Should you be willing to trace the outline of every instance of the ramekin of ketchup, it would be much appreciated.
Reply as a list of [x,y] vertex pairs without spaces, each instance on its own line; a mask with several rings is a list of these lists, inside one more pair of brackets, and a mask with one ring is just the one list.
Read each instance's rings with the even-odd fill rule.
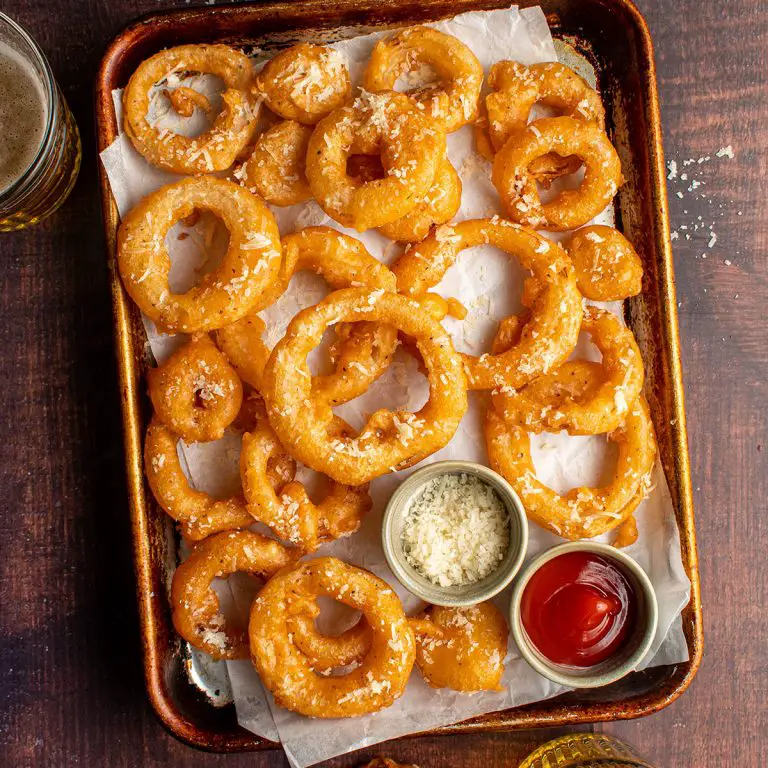
[[537,671],[556,682],[573,687],[597,687],[617,680],[636,668],[647,653],[656,631],[658,610],[654,590],[646,574],[634,560],[611,546],[589,542],[574,542],[554,547],[533,560],[515,583],[511,607],[511,623],[514,635],[523,656]]

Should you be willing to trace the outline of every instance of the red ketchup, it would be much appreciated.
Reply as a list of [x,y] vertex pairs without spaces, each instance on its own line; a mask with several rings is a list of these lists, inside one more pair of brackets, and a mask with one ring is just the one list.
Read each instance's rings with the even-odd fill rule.
[[632,585],[619,566],[607,558],[587,552],[570,552],[556,557],[542,565],[530,579],[524,590],[521,603],[521,619],[530,641],[552,663],[576,667],[591,667],[608,658],[622,646],[633,632],[637,615],[637,598]]

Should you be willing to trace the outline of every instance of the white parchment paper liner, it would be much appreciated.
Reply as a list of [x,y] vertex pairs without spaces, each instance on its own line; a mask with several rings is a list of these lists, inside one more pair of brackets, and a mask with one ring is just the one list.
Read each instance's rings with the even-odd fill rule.
[[[291,765],[305,766],[388,739],[551,697],[567,690],[538,675],[521,659],[511,638],[502,692],[469,695],[429,688],[415,669],[404,696],[390,708],[374,715],[335,721],[312,720],[277,707],[262,686],[249,661],[227,662],[239,724],[259,735],[281,741]],[[679,535],[666,481],[659,463],[654,470],[654,490],[636,514],[640,535],[637,543],[626,550],[648,572],[660,600],[658,633],[644,666],[682,662],[689,657],[679,615],[689,598],[690,585],[682,565]],[[499,319],[520,309],[521,271],[510,259],[491,247],[482,245],[460,259],[437,288],[441,294],[458,297],[470,311],[466,321],[445,321],[458,349],[479,354],[488,347]],[[432,25],[460,38],[472,48],[486,70],[497,60],[512,58],[527,64],[558,59],[542,9],[506,10],[469,13]],[[572,437],[562,434],[537,436],[532,443],[539,478],[561,492],[573,486],[598,482],[610,448],[603,437]],[[370,489],[375,504],[360,533],[323,547],[320,554],[332,554],[376,572],[396,588],[409,612],[418,608],[420,603],[400,587],[386,565],[380,545],[379,527],[382,508],[395,486],[409,474],[409,470],[375,480]],[[487,163],[475,153],[471,127],[466,126],[448,137],[448,155],[464,182],[459,220],[501,213]],[[177,177],[150,167],[122,134],[101,156],[121,215],[152,190]],[[399,354],[394,364],[364,396],[337,411],[356,426],[363,422],[365,414],[385,405],[418,408],[426,398],[426,387],[412,359]],[[180,448],[194,486],[221,495],[237,490],[239,438],[230,434],[218,443]],[[401,249],[373,230],[362,234],[346,230],[328,218],[313,201],[303,205],[273,209],[282,235],[310,225],[326,224],[361,239],[372,253],[389,264]],[[261,313],[268,325],[266,341],[273,346],[297,310],[315,303],[328,292],[324,282],[304,272],[294,279],[288,292],[276,305]],[[481,425],[485,396],[472,394],[469,411],[449,445],[419,465],[452,457],[487,462]],[[201,237],[192,231],[193,236],[181,241],[169,236],[173,265],[172,288],[189,286],[206,256]],[[353,82],[357,82],[374,44],[383,33],[374,33],[334,44],[348,58]],[[179,344],[179,338],[157,334],[150,321],[145,321],[152,352],[161,361]],[[532,524],[530,531],[529,558],[562,540]],[[595,348],[581,341],[577,355],[598,358]],[[166,125],[179,127],[172,113],[158,117]],[[498,607],[507,612],[508,593],[497,598]],[[209,82],[202,76],[195,86],[206,92]],[[611,223],[613,213],[608,210],[599,220]],[[120,92],[114,92],[116,111],[120,112]],[[182,130],[196,130],[189,121]],[[609,307],[620,314],[620,305]]]

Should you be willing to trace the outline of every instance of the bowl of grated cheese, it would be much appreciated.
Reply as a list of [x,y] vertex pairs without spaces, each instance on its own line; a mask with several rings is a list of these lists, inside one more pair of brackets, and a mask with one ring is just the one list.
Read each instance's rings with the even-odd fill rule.
[[411,474],[393,493],[384,512],[382,526],[382,547],[389,566],[398,579],[411,593],[432,604],[444,606],[472,605],[489,599],[508,586],[521,567],[528,544],[528,526],[524,509],[515,491],[500,475],[483,465],[467,461],[444,461],[431,464]]

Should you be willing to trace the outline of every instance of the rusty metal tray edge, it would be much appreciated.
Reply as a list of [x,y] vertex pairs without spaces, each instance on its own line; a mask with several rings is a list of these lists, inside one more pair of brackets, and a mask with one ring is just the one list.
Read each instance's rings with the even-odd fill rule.
[[[690,653],[689,661],[675,667],[670,676],[671,687],[620,701],[567,701],[573,694],[487,715],[425,733],[461,733],[557,726],[634,718],[651,714],[669,705],[687,689],[700,665],[703,652],[702,615],[680,355],[680,348],[659,105],[652,42],[644,18],[629,0],[592,0],[620,15],[638,39],[641,85],[648,129],[648,147],[654,215],[654,246],[659,262],[659,312],[665,363],[669,365],[672,466],[678,489],[677,519],[680,530],[684,566],[691,581],[691,600],[684,612],[684,626]],[[149,698],[163,725],[178,738],[200,749],[227,752],[270,748],[276,745],[238,727],[233,718],[225,731],[204,727],[184,714],[172,695],[160,648],[169,643],[169,615],[163,600],[163,578],[151,556],[150,542],[158,533],[151,530],[142,465],[141,361],[144,353],[136,347],[135,319],[131,303],[121,285],[115,262],[116,235],[120,218],[102,165],[99,172],[112,298],[132,534],[144,671]],[[118,136],[111,95],[116,70],[122,56],[141,40],[148,29],[170,29],[222,17],[280,17],[283,12],[296,14],[296,4],[279,2],[196,8],[152,14],[126,27],[110,44],[100,64],[95,91],[95,112],[99,153]],[[448,15],[439,1],[421,3],[424,18],[438,18],[468,10],[508,5],[497,0],[459,0]],[[366,11],[375,16],[377,3],[370,0],[337,0],[333,7],[341,26],[349,13]],[[300,4],[306,17],[329,12],[322,0],[306,0]],[[556,18],[558,7],[579,0],[544,0],[540,3],[524,0],[520,6],[540,4]]]

